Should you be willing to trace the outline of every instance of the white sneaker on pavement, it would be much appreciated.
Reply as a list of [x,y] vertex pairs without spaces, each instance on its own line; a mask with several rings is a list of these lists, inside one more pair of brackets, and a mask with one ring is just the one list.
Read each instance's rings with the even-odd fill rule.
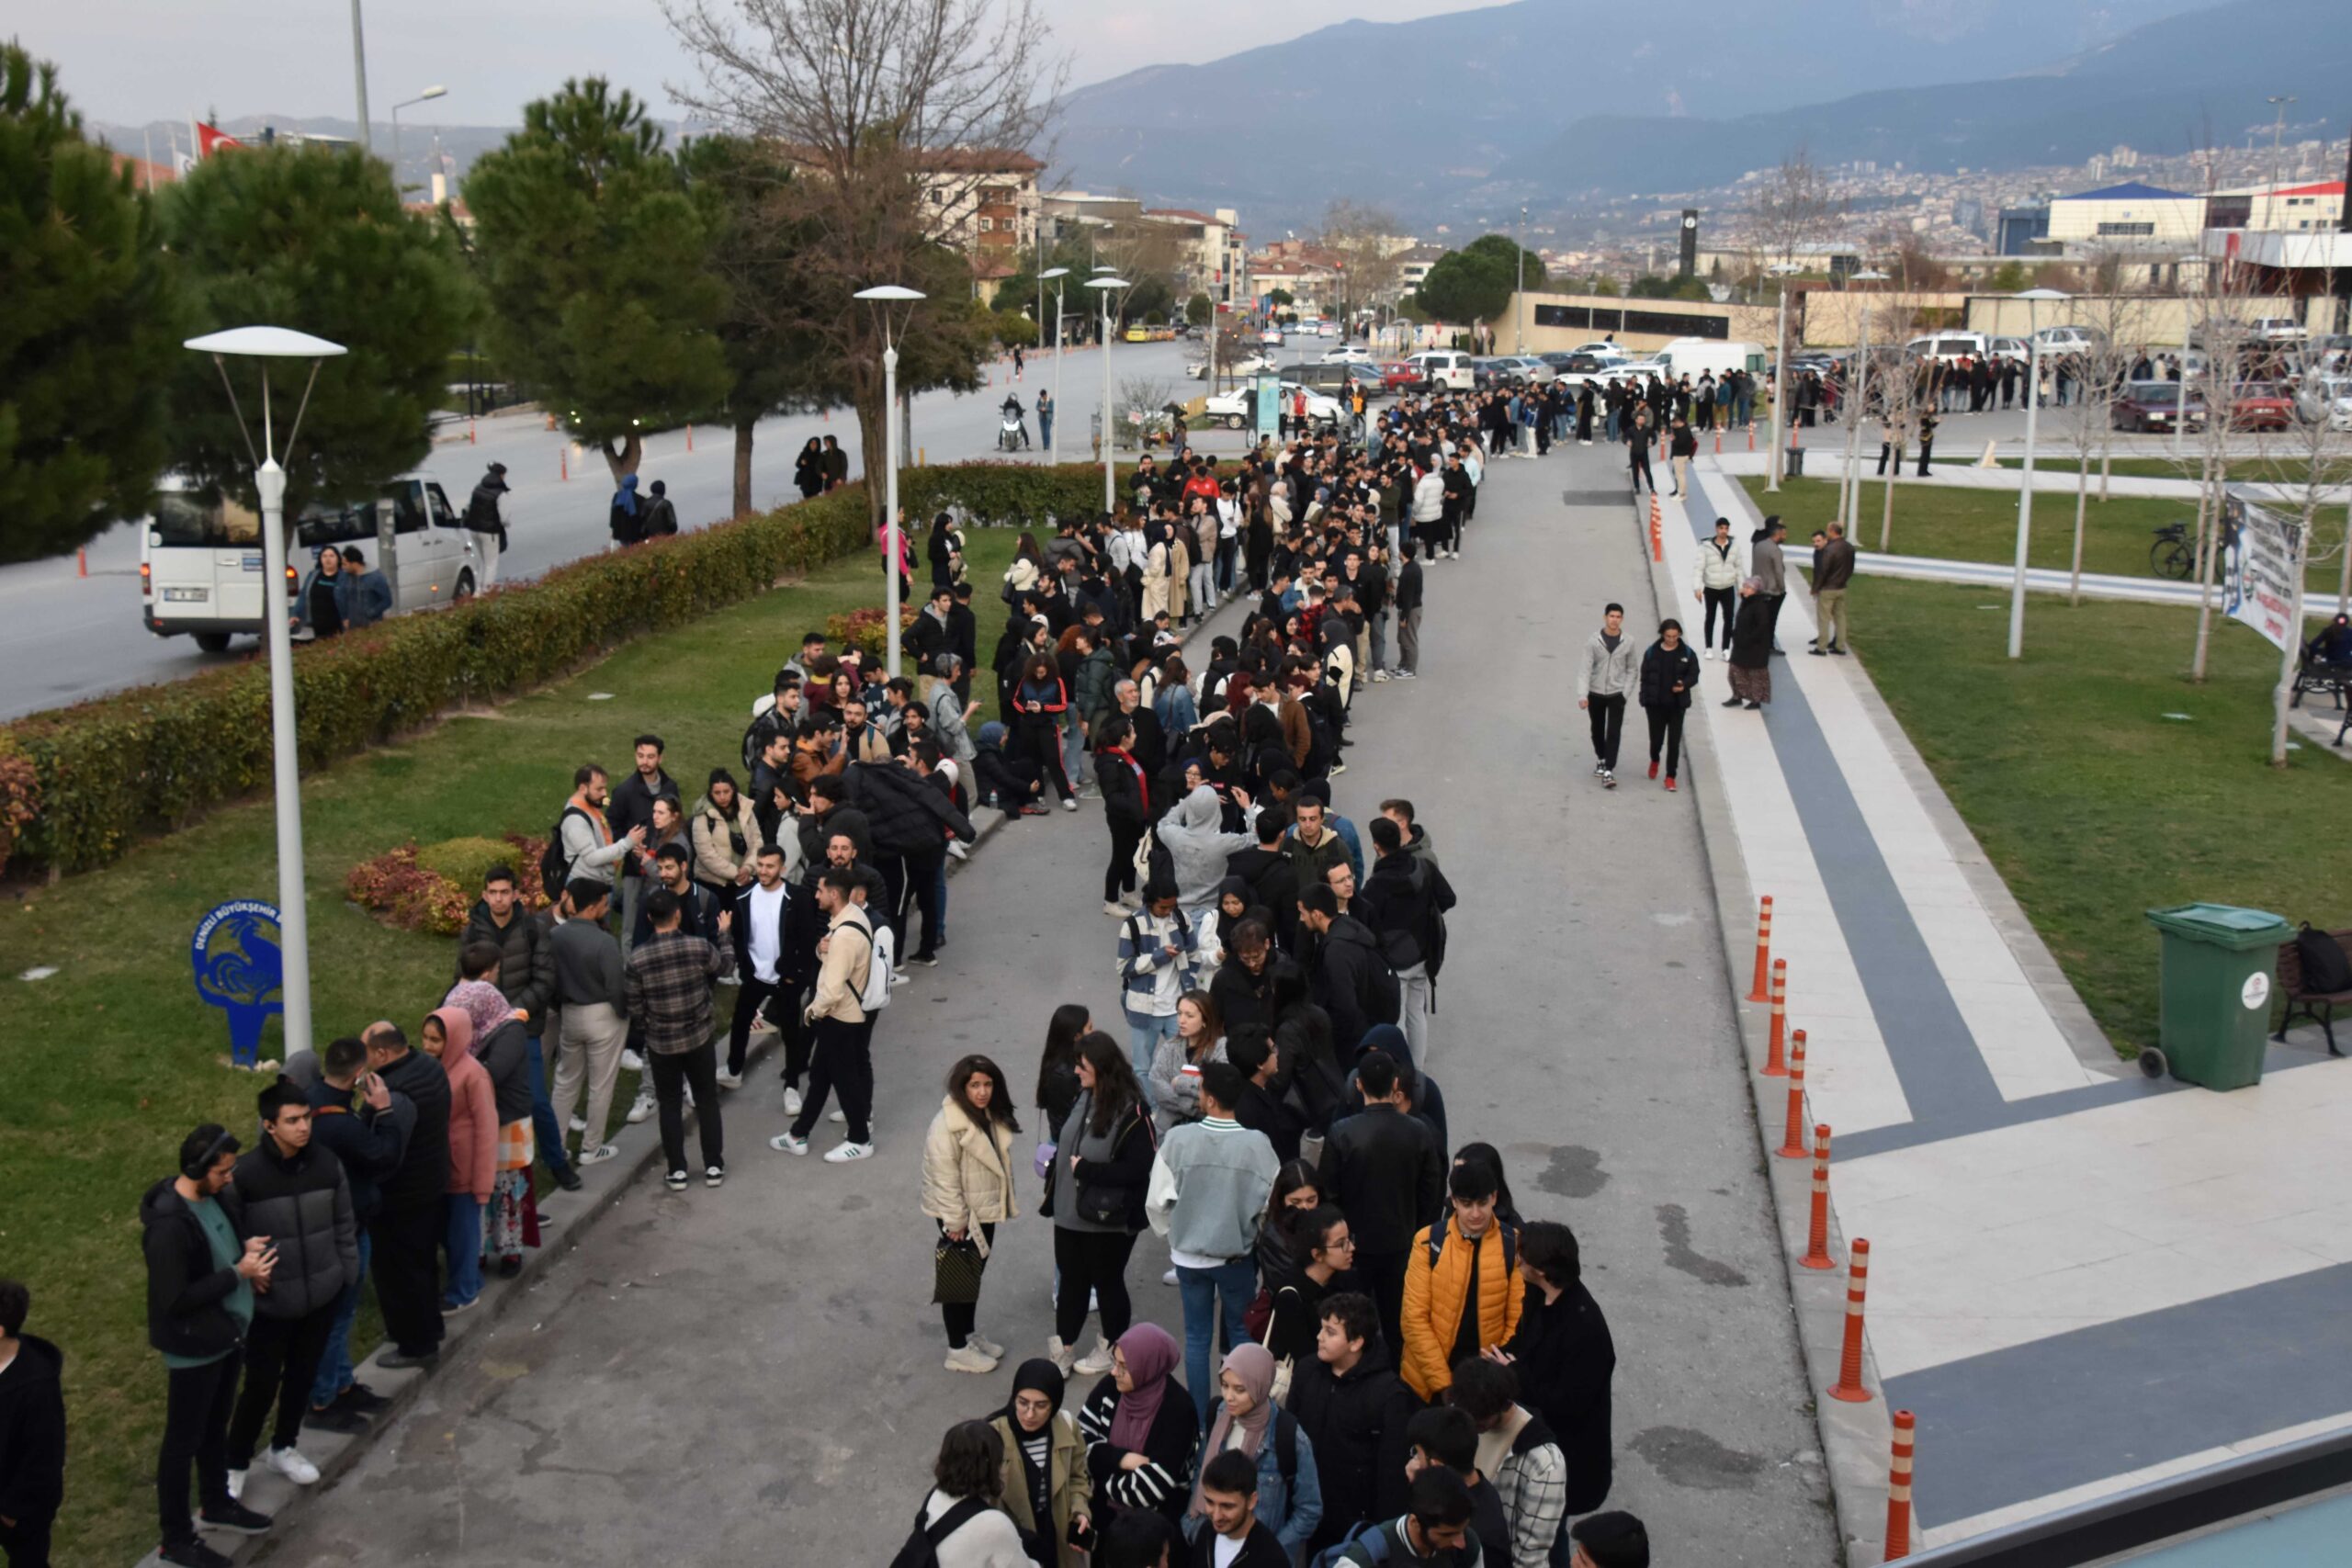
[[1111,1371],[1112,1356],[1110,1345],[1098,1334],[1093,1348],[1075,1362],[1072,1371],[1082,1375],[1098,1377]]
[[574,1163],[582,1167],[605,1162],[618,1157],[619,1152],[614,1145],[605,1144],[590,1148],[582,1149]]
[[845,1163],[870,1158],[875,1152],[873,1143],[857,1144],[845,1141],[823,1156],[828,1163]]
[[317,1483],[321,1474],[316,1466],[295,1448],[273,1448],[266,1450],[261,1457],[263,1463],[297,1485],[308,1486]]
[[1076,812],[1079,808],[1077,800],[1073,798],[1065,798],[1062,802],[1063,808],[1068,811]]
[[967,1340],[970,1346],[976,1348],[992,1359],[1001,1359],[1005,1353],[1002,1346],[986,1338],[976,1331],[967,1332]]
[[962,1348],[949,1349],[944,1359],[946,1370],[975,1374],[984,1374],[993,1371],[998,1363],[997,1359],[990,1357],[971,1343]]
[[741,1088],[743,1080],[741,1075],[721,1069],[715,1076],[715,1080],[721,1089],[731,1090]]
[[1133,913],[1127,907],[1115,901],[1105,901],[1102,908],[1105,914],[1115,919],[1124,919]]
[[627,1122],[633,1124],[641,1123],[651,1116],[655,1108],[655,1101],[650,1093],[640,1093],[632,1104],[626,1117]]
[[783,1107],[786,1114],[797,1116],[803,1108],[803,1100],[801,1092],[797,1088],[787,1085],[784,1089]]
[[229,1495],[232,1501],[241,1501],[249,1471],[243,1469],[232,1469],[226,1472]]
[[584,1118],[579,1115],[574,1115],[569,1121],[569,1131],[574,1134],[584,1134],[587,1129]]
[[795,1136],[790,1131],[771,1137],[768,1141],[769,1146],[774,1150],[797,1156],[804,1156],[809,1151],[807,1140]]
[[844,1111],[837,1106],[828,1112],[828,1120],[833,1122],[845,1124],[847,1118]]
[[1067,1345],[1057,1337],[1049,1337],[1048,1347],[1048,1359],[1066,1377],[1073,1371],[1079,1354],[1076,1346]]
[[644,1068],[644,1061],[638,1052],[625,1048],[621,1057],[621,1066],[627,1070],[642,1072]]

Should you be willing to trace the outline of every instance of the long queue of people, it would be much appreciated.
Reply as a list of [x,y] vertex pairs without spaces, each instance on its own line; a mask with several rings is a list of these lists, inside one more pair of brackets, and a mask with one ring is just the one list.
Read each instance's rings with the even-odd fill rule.
[[[240,1495],[254,1464],[311,1485],[301,1429],[366,1427],[385,1402],[356,1378],[348,1340],[372,1274],[394,1368],[433,1366],[453,1315],[538,1243],[537,1166],[563,1191],[616,1151],[605,1138],[623,1067],[644,1079],[628,1121],[659,1114],[664,1184],[719,1188],[728,1175],[723,1099],[743,1083],[754,1030],[781,1035],[784,1127],[767,1145],[803,1156],[835,1095],[836,1164],[875,1156],[873,1033],[909,964],[937,964],[949,941],[945,860],[975,837],[970,810],[994,804],[1017,824],[1090,755],[1112,842],[1105,881],[1125,1040],[1098,1032],[1076,1004],[1057,1013],[1037,1095],[1052,1136],[1035,1162],[1056,1232],[1055,1333],[1016,1381],[989,1443],[1032,1504],[1019,1561],[1057,1564],[1100,1526],[1101,1563],[1123,1561],[1115,1542],[1191,1518],[1199,1561],[1227,1564],[1250,1535],[1227,1450],[1260,1456],[1285,1560],[1386,1561],[1382,1529],[1408,1561],[1634,1562],[1623,1527],[1585,1520],[1573,1548],[1559,1527],[1606,1494],[1607,1331],[1577,1280],[1573,1236],[1518,1220],[1491,1148],[1463,1148],[1448,1171],[1442,1094],[1427,1073],[1451,889],[1408,801],[1389,799],[1363,832],[1331,807],[1354,699],[1379,678],[1416,672],[1422,555],[1457,558],[1487,454],[1476,399],[1401,404],[1362,448],[1326,435],[1254,453],[1230,479],[1190,452],[1140,476],[1129,512],[1072,522],[1016,561],[999,697],[1014,732],[971,731],[969,590],[952,519],[940,536],[919,679],[889,681],[813,634],[758,704],[742,745],[747,784],[718,767],[690,809],[650,732],[618,784],[597,764],[578,768],[537,870],[555,902],[532,912],[513,867],[492,868],[457,948],[454,984],[414,1030],[387,1019],[300,1058],[257,1097],[257,1136],[201,1125],[142,1201],[151,1340],[169,1369],[157,1494],[165,1562],[222,1562],[198,1530],[267,1530]],[[957,1063],[921,1162],[951,1369],[993,1372],[1004,1351],[977,1330],[992,1227],[1013,1218],[1012,1090],[992,1061]],[[1125,1271],[1144,1229],[1168,1235],[1185,1342],[1134,1317]],[[1188,670],[1177,632],[1227,593],[1256,594],[1255,611]],[[1479,1557],[1466,1509],[1491,1494],[1510,1519]],[[968,1532],[995,1527],[968,1512],[937,1553],[952,1564]],[[1037,1487],[1085,1472],[1085,1507]],[[1063,1420],[1064,1379],[1102,1379]],[[1579,1480],[1555,1434],[1576,1428]]]

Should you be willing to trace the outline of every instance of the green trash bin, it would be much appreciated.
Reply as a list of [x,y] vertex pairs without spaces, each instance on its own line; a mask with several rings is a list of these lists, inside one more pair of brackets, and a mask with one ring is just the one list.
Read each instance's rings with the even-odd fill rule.
[[2213,1089],[2227,1090],[2261,1081],[2278,946],[2292,937],[2293,928],[2282,917],[2264,911],[2206,902],[2145,912],[2160,931],[2160,1043],[2172,1077]]

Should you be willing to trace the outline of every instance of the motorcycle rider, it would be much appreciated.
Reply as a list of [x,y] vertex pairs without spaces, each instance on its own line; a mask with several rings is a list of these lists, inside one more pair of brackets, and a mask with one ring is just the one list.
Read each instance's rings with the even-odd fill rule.
[[1031,445],[1026,424],[1024,406],[1017,395],[1009,393],[1000,410],[1004,422],[1000,442],[1005,449],[1012,449],[1012,439],[1017,434],[1019,448],[1027,449]]

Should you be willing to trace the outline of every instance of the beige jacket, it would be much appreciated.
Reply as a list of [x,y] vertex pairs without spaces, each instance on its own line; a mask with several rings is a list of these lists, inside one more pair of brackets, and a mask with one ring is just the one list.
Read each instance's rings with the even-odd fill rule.
[[[735,885],[742,869],[749,864],[760,846],[761,833],[751,801],[739,793],[733,822],[713,806],[707,795],[697,801],[689,821],[695,877],[699,881],[722,886]],[[743,835],[745,849],[741,858],[734,854],[729,826]]]
[[[869,976],[874,949],[871,924],[862,908],[849,902],[831,919],[826,947],[814,998],[806,1015],[811,1020],[829,1018],[850,1023],[863,1022],[866,1017],[859,1002]],[[857,930],[846,934],[841,930],[847,924]]]
[[966,1230],[986,1257],[989,1247],[977,1227],[981,1223],[997,1224],[1018,1216],[1012,1153],[1013,1133],[1005,1124],[991,1118],[986,1130],[977,1125],[963,1106],[950,1094],[929,1127],[922,1153],[921,1212],[941,1222],[948,1231]]

